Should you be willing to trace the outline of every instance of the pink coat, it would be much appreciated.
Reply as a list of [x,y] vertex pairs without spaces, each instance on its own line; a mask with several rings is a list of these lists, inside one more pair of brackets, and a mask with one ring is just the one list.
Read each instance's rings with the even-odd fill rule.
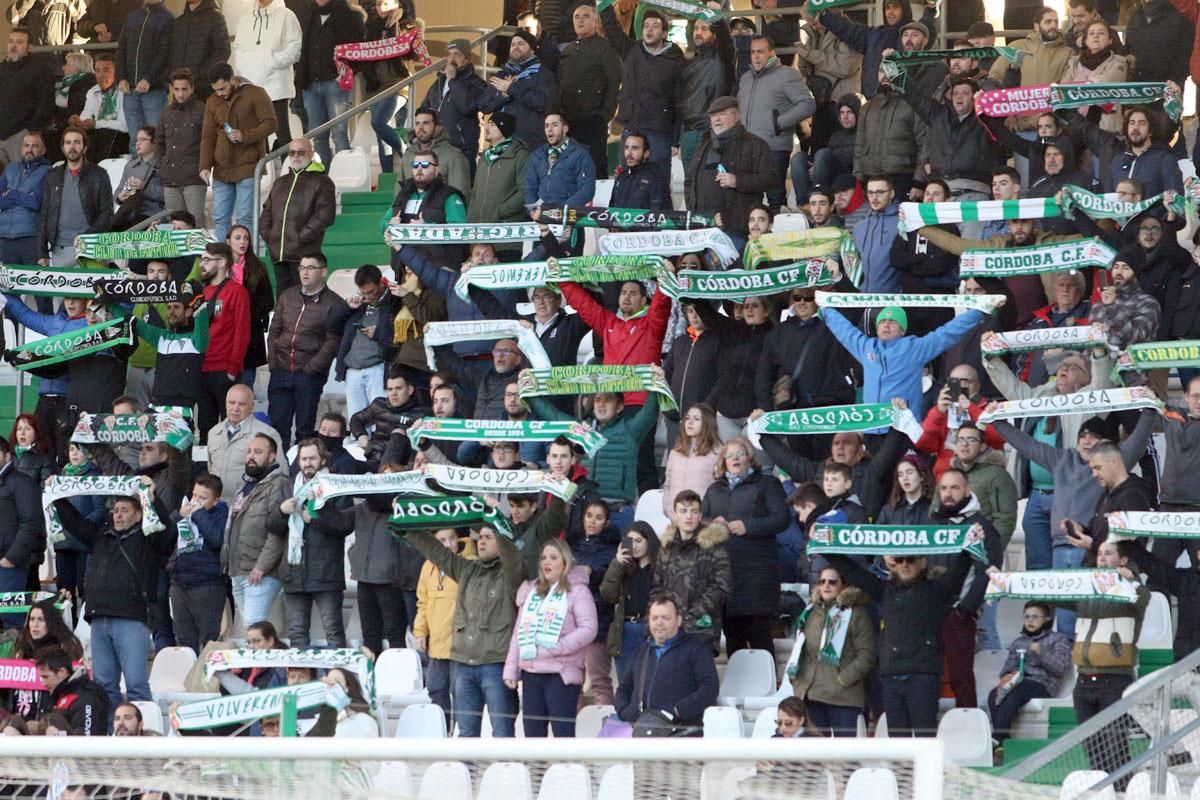
[[567,685],[582,685],[584,681],[584,650],[595,640],[598,629],[597,613],[588,582],[590,569],[578,565],[567,574],[571,585],[567,595],[568,609],[556,647],[549,650],[538,647],[537,656],[531,661],[519,660],[519,619],[523,605],[535,586],[535,581],[526,581],[520,586],[517,596],[517,615],[503,672],[504,680],[519,680],[521,670],[541,674],[559,674]]
[[664,513],[671,519],[674,507],[674,498],[679,492],[690,489],[703,498],[707,489],[714,481],[713,475],[717,460],[717,452],[702,456],[698,455],[686,456],[673,449],[668,453],[662,499]]

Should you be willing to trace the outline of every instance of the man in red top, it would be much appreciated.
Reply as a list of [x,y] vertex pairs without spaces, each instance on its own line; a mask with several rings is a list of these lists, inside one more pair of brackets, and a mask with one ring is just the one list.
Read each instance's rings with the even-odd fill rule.
[[204,358],[202,369],[203,388],[198,401],[199,414],[198,431],[203,443],[208,431],[218,422],[227,392],[234,384],[242,369],[250,336],[250,303],[248,291],[232,277],[233,254],[229,246],[223,243],[209,243],[201,257],[200,276],[205,285],[204,295],[212,310],[209,335],[209,345]]
[[[936,404],[930,409],[922,423],[923,434],[915,444],[916,449],[936,457],[933,472],[936,480],[950,466],[955,454],[955,438],[958,427],[965,422],[977,423],[978,418],[991,398],[984,397],[980,394],[981,384],[978,373],[971,365],[961,364],[952,369],[946,383],[939,392]],[[985,429],[984,442],[990,448],[1003,452],[1005,440],[989,426]]]

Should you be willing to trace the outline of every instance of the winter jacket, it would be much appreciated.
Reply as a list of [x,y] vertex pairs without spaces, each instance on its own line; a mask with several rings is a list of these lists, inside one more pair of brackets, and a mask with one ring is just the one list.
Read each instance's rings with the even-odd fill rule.
[[[959,285],[959,261],[958,257],[941,249],[919,233],[911,233],[906,240],[898,236],[892,242],[887,261],[894,271],[898,271],[902,291],[909,293],[953,293]],[[942,228],[957,236],[958,226],[953,224],[945,224]]]
[[765,141],[772,151],[791,153],[795,125],[812,116],[816,109],[816,103],[805,81],[796,70],[780,64],[777,58],[772,58],[758,72],[752,68],[741,76],[737,92],[742,124],[752,133]]
[[457,601],[454,612],[450,660],[471,665],[498,664],[506,661],[516,614],[517,591],[523,580],[523,567],[520,553],[515,545],[505,537],[497,536],[500,556],[490,560],[469,560],[462,555],[451,553],[429,532],[411,532],[407,536],[409,544],[458,584]]
[[549,208],[565,205],[589,205],[594,195],[596,178],[595,165],[585,146],[572,139],[566,139],[553,170],[549,165],[549,145],[543,145],[530,154],[525,174],[524,202],[527,210],[539,205]]
[[[1095,69],[1090,70],[1081,63],[1078,55],[1071,56],[1060,83],[1122,83],[1129,80],[1129,61],[1127,56],[1113,53]],[[1119,134],[1122,128],[1122,105],[1114,105],[1113,110],[1104,112],[1099,123],[1101,129],[1110,133]],[[1085,112],[1089,109],[1085,107],[1080,112]]]
[[159,570],[174,548],[177,540],[177,532],[170,520],[171,510],[156,493],[154,507],[164,526],[163,530],[149,535],[143,533],[141,520],[125,530],[116,530],[112,522],[96,523],[82,517],[72,504],[65,500],[56,500],[55,505],[64,528],[90,548],[91,554],[86,581],[87,610],[86,619],[90,622],[98,618],[121,618],[149,624],[149,611],[157,597]]
[[209,72],[214,65],[230,61],[231,52],[230,39],[224,15],[216,0],[201,0],[194,11],[190,4],[185,4],[181,13],[174,21],[171,31],[170,71],[185,68],[191,70],[197,90],[210,89]]
[[[108,515],[107,501],[106,497],[95,495],[81,495],[69,498],[71,502],[83,517],[97,524],[102,524]],[[55,553],[61,552],[86,553],[88,548],[68,532],[63,539],[53,543]],[[102,475],[99,469],[93,462],[88,462],[81,476],[92,477]]]
[[347,553],[351,579],[362,583],[394,587],[402,585],[405,569],[414,562],[420,564],[421,558],[399,537],[392,534],[388,524],[391,513],[391,498],[384,495],[368,495],[366,501],[342,508],[329,504],[322,508],[314,523],[324,532],[343,537],[353,533],[355,538]]
[[112,35],[113,40],[117,40],[129,15],[139,8],[141,4],[134,0],[94,0],[88,6],[88,10],[80,19],[77,25],[78,31],[83,37],[94,37],[96,25],[105,24]]
[[971,309],[923,337],[905,336],[889,341],[867,336],[853,327],[837,309],[828,306],[820,311],[832,333],[863,366],[863,403],[884,403],[897,396],[905,399],[911,408],[921,408],[921,376],[923,366],[948,348],[983,318],[982,312]]
[[121,201],[118,195],[127,188],[130,179],[140,180],[143,184],[142,189],[136,190],[140,195],[137,200],[135,213],[145,218],[164,211],[164,201],[163,182],[155,160],[147,160],[135,155],[132,159],[125,161],[121,177],[114,190],[114,201],[119,205]]
[[[1029,199],[1046,198],[1054,198],[1068,185],[1073,185],[1092,192],[1102,193],[1101,183],[1092,177],[1088,169],[1074,169],[1072,152],[1066,152],[1064,156],[1064,169],[1053,175],[1044,172],[1036,179],[1032,179],[1027,195]],[[1068,235],[1076,232],[1078,226],[1071,221],[1060,217],[1043,219],[1039,223],[1039,229],[1052,233]]]
[[[107,172],[94,164],[85,161],[78,174],[80,197],[85,216],[89,224],[81,233],[100,233],[110,231],[113,211],[113,191]],[[62,201],[63,187],[67,168],[65,163],[48,170],[44,183],[38,230],[39,244],[47,254],[56,245]]]
[[925,150],[928,134],[927,125],[902,95],[885,86],[862,107],[856,130],[854,158],[854,174],[862,182],[872,174],[885,174],[907,180],[913,176],[918,165],[919,155]]
[[677,96],[679,105],[679,116],[683,130],[705,132],[709,130],[707,110],[712,101],[719,97],[732,94],[734,87],[734,47],[727,20],[719,19],[710,25],[715,38],[714,42],[694,49],[681,70],[682,89]]
[[[878,73],[884,49],[900,50],[900,29],[906,24],[913,21],[910,6],[902,4],[901,19],[894,25],[879,25],[871,27],[853,21],[842,14],[825,11],[818,18],[821,25],[863,56],[861,71],[862,93],[868,98],[873,98],[879,89]],[[933,10],[927,7],[921,19],[927,30],[938,30]]]
[[[200,149],[200,171],[212,169],[212,178],[232,184],[252,177],[256,163],[266,152],[266,140],[276,129],[276,120],[270,97],[264,89],[253,84],[238,82],[237,82],[228,101],[213,93],[206,101]],[[226,124],[242,133],[242,142],[235,143],[226,135],[223,128]],[[282,0],[273,0],[271,8],[282,5]],[[247,14],[243,21],[254,15]]]
[[655,54],[649,51],[643,41],[631,38],[617,20],[615,12],[611,6],[600,13],[607,40],[623,61],[622,87],[616,118],[628,132],[649,133],[669,136],[673,145],[678,145],[681,121],[678,115],[679,94],[684,88],[682,81],[684,54],[678,46],[667,40]]
[[650,639],[641,647],[625,673],[619,677],[619,684],[615,701],[618,718],[633,724],[644,711],[656,710],[669,712],[677,725],[697,727],[702,725],[704,709],[717,703],[719,684],[715,662],[704,640],[681,629],[677,636],[660,646]]
[[[1036,633],[1030,635],[1023,628],[1010,645],[1005,662],[1000,672],[1001,677],[1018,671],[1021,664],[1020,652],[1024,650],[1024,679],[1036,682],[1042,685],[1052,697],[1057,696],[1072,662],[1072,642],[1064,633],[1053,630],[1053,623],[1048,623]],[[1038,642],[1039,650],[1034,652],[1029,646]]]
[[0,179],[0,238],[9,239],[32,237],[38,235],[39,211],[42,204],[45,179],[50,170],[50,163],[44,156],[35,159],[15,161],[6,166]]
[[504,680],[519,680],[521,672],[537,674],[558,674],[565,685],[582,685],[584,678],[584,651],[596,638],[598,626],[595,606],[587,579],[588,569],[576,567],[567,576],[570,586],[567,592],[567,611],[555,646],[547,649],[537,645],[537,656],[527,660],[520,657],[519,626],[525,602],[536,586],[536,581],[526,580],[518,590],[516,598],[516,617],[504,666]]
[[1200,505],[1200,470],[1193,469],[1200,452],[1200,420],[1191,416],[1185,408],[1167,407],[1162,414],[1162,427],[1165,443],[1163,464],[1159,476],[1160,499],[1164,504],[1187,505]]
[[[201,550],[185,553],[176,552],[172,555],[167,568],[173,585],[188,587],[211,584],[223,584],[220,560],[230,508],[224,501],[219,500],[212,509],[200,508],[190,515],[189,520],[194,536],[201,541]],[[178,526],[180,519],[179,513],[175,510],[172,514],[172,521]]]
[[561,537],[568,521],[566,504],[559,498],[547,495],[546,505],[538,509],[530,519],[523,523],[513,523],[514,542],[520,552],[522,560],[522,579],[527,580],[536,580],[540,556],[543,545],[551,539]]
[[990,184],[992,170],[1007,161],[998,143],[973,109],[962,119],[948,101],[928,97],[911,91],[904,96],[928,127],[926,135],[926,160],[930,165],[934,174],[945,180],[962,179],[975,181],[986,186]]
[[[6,315],[16,324],[22,324],[47,336],[79,329],[87,326],[86,316],[68,317],[62,306],[54,315],[48,316],[37,314],[18,297],[6,293]],[[61,377],[49,378],[38,378],[38,396],[66,396],[69,392],[69,366],[68,372]],[[31,327],[28,322],[32,322],[38,327]]]
[[869,210],[864,218],[854,225],[853,234],[861,259],[864,278],[863,292],[900,293],[903,288],[900,272],[891,265],[890,258],[892,247],[898,233],[898,203],[892,203],[881,211]]
[[[831,603],[818,599],[815,590],[813,602],[803,615],[805,639],[797,673],[791,680],[795,696],[804,700],[811,700],[830,705],[862,708],[865,700],[864,679],[875,665],[875,631],[868,605],[868,597],[862,590],[848,585]],[[839,661],[836,665],[823,661],[820,656],[821,647],[825,643],[827,615],[833,606],[846,610],[850,617]]]
[[[286,519],[279,512],[280,503],[292,496],[292,482],[283,468],[274,468],[258,481],[243,481],[231,506],[230,520],[221,556],[222,568],[226,576],[235,577],[247,575],[254,569],[272,577],[279,578],[279,569],[286,547],[286,537],[268,533],[286,533]],[[246,498],[238,502],[242,494]]]
[[1125,351],[1130,345],[1153,341],[1157,338],[1160,327],[1161,307],[1156,299],[1144,291],[1138,281],[1134,280],[1126,285],[1114,286],[1116,298],[1112,304],[1097,303],[1092,305],[1088,317],[1092,323],[1104,325],[1109,346],[1118,351]]
[[[849,94],[857,95],[862,84],[862,69],[863,57],[829,30],[816,34],[810,26],[808,30],[809,38],[809,45],[799,53],[801,71],[805,72],[805,65],[811,66],[811,75],[828,81],[831,87],[829,98],[835,100]],[[812,38],[815,33],[815,43]]]
[[[156,161],[163,185],[172,188],[205,184],[199,175],[200,165],[201,144],[205,114],[205,104],[194,94],[189,100],[182,104],[172,101],[162,110],[155,134]],[[185,11],[184,19],[190,15]]]
[[1177,339],[1188,339],[1200,337],[1200,265],[1195,260],[1195,255],[1188,254],[1187,260],[1181,264],[1181,269],[1168,271],[1164,283],[1163,299],[1169,298],[1163,305],[1163,315],[1160,338],[1164,340]]
[[779,591],[776,539],[790,524],[791,518],[786,500],[787,495],[778,479],[755,469],[732,488],[728,477],[717,478],[708,488],[703,500],[702,515],[705,519],[723,518],[726,522],[741,521],[747,530],[744,535],[731,535],[726,544],[732,571],[733,589],[727,600],[725,612],[728,616],[774,615],[778,605]]
[[512,138],[506,150],[491,163],[481,154],[477,166],[468,209],[468,223],[516,222],[525,219],[524,189],[530,152],[519,138]]
[[662,486],[662,505],[664,515],[670,518],[674,509],[674,499],[681,492],[687,490],[695,491],[702,499],[713,482],[713,475],[719,456],[717,452],[711,452],[705,455],[685,455],[673,448],[668,454],[665,469],[665,476]]
[[209,325],[211,306],[205,305],[195,317],[194,322],[176,329],[168,329],[135,320],[135,332],[138,337],[154,346],[156,352],[154,380],[151,393],[151,403],[158,405],[175,405],[191,407],[203,391],[203,379],[201,373],[206,354],[215,350],[210,346]]
[[881,634],[877,646],[879,675],[884,676],[898,676],[918,674],[941,675],[944,666],[943,629],[946,616],[958,600],[963,584],[972,565],[972,556],[964,552],[954,555],[949,569],[929,568],[912,583],[907,584],[894,577],[882,579],[847,556],[827,553],[826,558],[841,575],[845,582],[862,590],[876,603],[881,605]]
[[292,169],[275,181],[265,202],[260,217],[260,236],[267,242],[272,261],[299,261],[302,257],[319,253],[322,248],[325,232],[333,223],[336,210],[336,192],[333,182],[326,174],[322,165],[313,160],[305,169],[299,171]]
[[1173,81],[1182,88],[1188,74],[1188,65],[1193,49],[1195,18],[1180,13],[1169,0],[1150,0],[1138,4],[1128,22],[1125,34],[1126,48],[1135,61],[1130,81]]
[[668,526],[660,537],[661,547],[655,568],[653,589],[673,592],[678,600],[685,630],[715,649],[720,639],[726,602],[734,590],[730,555],[727,549],[730,533],[725,525],[710,522],[688,539],[683,538],[674,524]]
[[921,498],[914,502],[909,501],[906,497],[902,497],[899,505],[887,504],[881,508],[875,522],[881,525],[924,525],[927,521],[931,501]]
[[1190,72],[1194,81],[1200,80],[1200,28],[1197,24],[1200,19],[1200,4],[1194,3],[1190,0],[1170,0],[1171,4],[1175,9],[1189,24],[1188,30],[1192,30],[1194,39],[1189,62]]
[[[415,392],[406,403],[398,407],[391,406],[386,396],[376,398],[364,409],[354,414],[349,421],[350,434],[356,438],[368,435],[368,430],[373,429],[370,434],[370,441],[366,449],[367,459],[380,459],[391,438],[392,433],[398,431],[407,431],[409,427],[429,413],[429,409],[423,405]],[[407,441],[402,439],[406,455],[408,450]]]
[[54,77],[46,67],[46,60],[37,56],[27,56],[16,61],[3,61],[0,65],[0,107],[7,109],[4,122],[0,122],[0,138],[8,138],[23,130],[41,130],[52,122],[54,107]]
[[[472,188],[470,165],[467,158],[443,131],[436,134],[428,145],[421,145],[410,134],[408,156],[397,160],[398,174],[393,204],[394,213],[400,211],[414,189],[412,164],[412,155],[418,150],[427,148],[437,154],[439,165],[439,176],[444,183],[462,194],[464,203],[469,205],[470,195]],[[426,213],[424,219],[426,223],[434,221]]]
[[252,414],[240,423],[238,431],[231,436],[227,420],[223,419],[209,430],[207,440],[207,470],[222,480],[223,488],[221,498],[231,505],[242,485],[246,460],[246,452],[251,441],[259,432],[268,435],[276,444],[279,466],[287,472],[286,456],[279,434],[267,423]]
[[622,208],[649,209],[655,211],[670,211],[674,209],[670,186],[670,176],[666,175],[656,161],[646,161],[632,168],[622,162],[613,173],[614,183],[608,206]]
[[300,56],[296,66],[296,86],[302,91],[310,89],[314,83],[338,80],[338,67],[334,59],[334,49],[337,45],[362,42],[366,39],[364,14],[360,7],[351,5],[344,0],[334,0],[323,6],[315,4],[308,6],[300,25],[302,32]]
[[476,72],[472,63],[457,71],[455,79],[448,81],[440,71],[425,96],[422,107],[432,108],[438,112],[440,121],[451,143],[466,155],[477,153],[480,134],[478,115],[481,100],[489,85]]
[[558,105],[569,120],[577,121],[597,118],[607,121],[613,118],[620,98],[623,67],[620,57],[612,44],[598,34],[586,39],[577,39],[563,46],[557,76],[559,86]]
[[[1060,82],[1073,53],[1060,34],[1052,42],[1043,42],[1040,33],[1033,29],[1025,38],[1011,42],[1010,45],[1029,54],[1023,60],[1019,69],[1019,86],[1026,87],[1047,85]],[[1015,69],[1005,57],[998,57],[989,71],[989,77],[1007,88],[1015,85],[1007,79],[1008,70]],[[1019,130],[1036,130],[1036,114],[1017,115]]]
[[[815,315],[807,320],[794,316],[773,327],[764,340],[755,381],[755,407],[770,411],[786,408],[808,408],[853,403],[852,358],[829,330],[820,316]],[[790,376],[790,401],[781,406],[774,401],[774,384],[783,376]]]
[[243,14],[238,24],[233,47],[234,68],[237,74],[262,87],[272,100],[289,99],[295,96],[293,67],[301,58],[302,33],[300,24],[295,14],[285,5],[284,0],[272,0],[266,9],[256,5]]
[[[453,627],[458,589],[458,583],[431,561],[426,560],[421,567],[416,593],[416,614],[413,624],[413,636],[427,638],[427,652],[430,658],[446,660],[450,657]],[[474,558],[474,549],[469,540],[463,552],[463,557],[469,559]]]
[[688,331],[676,337],[663,362],[664,373],[679,408],[684,412],[693,405],[704,401],[718,380],[720,364],[721,340],[711,332],[704,331],[696,335],[689,326]]
[[41,508],[41,484],[14,466],[0,467],[0,552],[14,567],[26,569],[43,562],[46,548],[46,536]]
[[[303,544],[301,560],[299,564],[291,564],[286,557],[281,560],[280,571],[284,592],[292,593],[344,592],[346,586],[344,565],[346,548],[345,537],[354,531],[323,523],[323,514],[303,525]],[[270,526],[269,533],[284,541],[278,546],[286,552],[289,533],[288,516],[283,514],[276,508],[275,512],[281,520]]]
[[718,361],[722,366],[704,401],[729,420],[747,417],[754,409],[754,384],[763,344],[773,326],[769,316],[762,325],[752,326],[744,322],[719,314],[709,303],[701,301],[693,306],[704,322],[707,334],[718,338]]
[[[921,424],[922,428],[922,435],[914,444],[915,449],[935,457],[933,468],[935,479],[940,479],[942,473],[951,466],[951,462],[954,457],[954,438],[958,431],[949,427],[949,412],[940,410],[936,404],[930,408]],[[978,396],[970,403],[967,414],[971,422],[975,423],[989,401],[986,397]],[[986,447],[1002,451],[1005,443],[1003,438],[987,427],[983,434]]]
[[623,631],[625,622],[636,616],[644,616],[644,609],[637,615],[628,604],[640,587],[644,588],[645,594],[639,593],[643,600],[648,600],[650,588],[653,584],[654,564],[638,565],[631,567],[615,558],[609,564],[604,572],[600,587],[601,598],[610,605],[612,612],[612,622],[607,633],[607,645],[609,654],[616,658],[623,654]]
[[69,726],[71,735],[94,736],[106,736],[110,703],[106,690],[88,675],[87,667],[81,665],[74,668],[72,675],[51,692],[40,692],[39,716],[57,712],[65,717]]
[[[774,157],[767,142],[751,133],[741,123],[715,137],[708,130],[695,151],[690,167],[685,170],[685,204],[688,209],[707,215],[722,214],[724,231],[732,235],[745,237],[747,233],[747,218],[751,207],[762,203],[763,193],[772,189],[778,182]],[[715,178],[721,168],[737,177],[737,188],[723,188],[717,185]]]
[[969,467],[965,467],[956,456],[951,463],[952,467],[963,470],[967,475],[972,491],[980,505],[980,514],[994,525],[1001,538],[1001,544],[1006,548],[1015,529],[1018,494],[1015,482],[1002,464],[992,463],[985,458],[978,459]]
[[[335,364],[335,378],[344,382],[347,369],[345,360],[350,351],[355,336],[360,336],[367,307],[365,303],[357,308],[352,309],[348,304],[337,311],[328,321],[328,326],[333,329],[342,331]],[[378,301],[378,314],[372,339],[380,349],[384,363],[390,363],[396,354],[397,348],[393,342],[395,317],[403,305],[402,300],[386,290]]]
[[298,284],[280,294],[268,334],[268,364],[270,368],[294,372],[302,371],[312,376],[326,376],[331,366],[340,342],[340,332],[329,328],[326,322],[339,312],[346,302],[326,285],[313,295],[305,294]]
[[1084,675],[1105,674],[1135,677],[1138,660],[1137,642],[1151,594],[1135,574],[1136,598],[1134,603],[1102,599],[1087,599],[1076,602],[1050,601],[1055,607],[1073,610],[1077,613],[1073,651],[1073,660],[1079,673]]
[[174,15],[161,3],[147,4],[130,13],[121,32],[116,57],[116,74],[118,82],[126,80],[131,91],[142,80],[148,81],[151,90],[166,89],[167,70],[170,64],[172,33]]
[[[621,541],[621,533],[611,524],[598,534],[589,536],[583,530],[581,519],[579,527],[567,526],[566,539],[571,549],[577,567],[587,568],[586,580],[595,605],[597,621],[597,633],[594,641],[605,644],[614,620],[614,606],[602,597],[601,587],[607,569],[615,558],[618,545]],[[574,508],[579,503],[573,503]]]
[[558,96],[558,86],[555,74],[532,55],[527,61],[519,63],[507,62],[502,69],[501,75],[517,77],[505,95],[489,85],[485,87],[479,101],[479,110],[484,113],[503,111],[516,117],[514,137],[522,141],[530,150],[546,143],[544,132],[544,114],[555,102]]
[[1151,197],[1169,189],[1182,193],[1182,176],[1179,169],[1177,155],[1165,145],[1155,140],[1141,154],[1136,154],[1126,144],[1122,136],[1107,133],[1078,114],[1066,114],[1060,116],[1075,137],[1083,141],[1087,148],[1099,158],[1101,166],[1100,176],[1105,191],[1113,192],[1120,181],[1131,178],[1141,181],[1144,186],[1143,197]]
[[[986,565],[973,560],[970,573],[954,606],[956,610],[965,616],[974,618],[978,616],[983,606],[988,582],[986,568],[990,566],[1001,567],[1004,555],[1003,547],[999,533],[991,520],[982,515],[979,499],[972,490],[965,506],[956,514],[949,514],[947,509],[932,505],[925,525],[943,525],[947,524],[971,528],[978,524],[983,529]],[[941,567],[952,568],[955,555],[940,555],[930,557],[928,563],[931,568]]]

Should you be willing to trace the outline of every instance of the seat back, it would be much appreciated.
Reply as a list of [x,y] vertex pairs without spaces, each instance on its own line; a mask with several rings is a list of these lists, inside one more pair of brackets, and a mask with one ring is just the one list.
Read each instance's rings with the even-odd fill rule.
[[769,738],[773,737],[776,731],[775,721],[778,709],[774,706],[769,706],[760,710],[756,717],[752,731],[751,738]]
[[635,509],[635,521],[643,521],[650,525],[660,538],[671,521],[662,511],[663,492],[660,488],[644,492],[639,499]]
[[992,757],[991,724],[986,712],[978,708],[954,708],[947,712],[938,723],[937,737],[945,745],[945,758],[963,766],[992,766]]
[[348,150],[335,153],[331,163],[328,167],[328,175],[333,182],[338,193],[350,191],[370,191],[370,165],[365,154],[356,150]]
[[527,766],[523,763],[509,762],[495,762],[488,766],[481,778],[476,800],[532,800],[533,796],[530,774]]
[[197,659],[196,653],[189,647],[167,647],[155,654],[149,678],[149,682],[152,694],[157,695],[170,692],[185,692],[185,679]]
[[423,689],[423,675],[419,655],[415,650],[404,648],[387,648],[380,654],[374,670],[376,695],[380,697],[415,693]]
[[740,710],[736,707],[724,706],[711,706],[706,708],[703,717],[703,737],[708,738],[743,738],[742,719]]
[[899,790],[895,775],[891,769],[885,768],[860,768],[853,772],[847,782],[844,794],[844,800],[899,800]]
[[132,701],[133,705],[138,708],[142,715],[142,721],[143,729],[147,731],[152,731],[159,734],[165,734],[163,715],[159,706],[154,701]]
[[434,704],[425,703],[406,706],[400,716],[395,733],[395,738],[430,738],[441,739],[447,736],[445,715],[441,707]]
[[1117,794],[1111,785],[1099,791],[1091,793],[1086,792],[1090,787],[1107,777],[1107,772],[1100,770],[1078,770],[1068,773],[1061,785],[1059,794],[1060,800],[1074,800],[1085,797],[1089,800],[1115,800]]
[[407,762],[397,761],[381,762],[379,771],[373,776],[373,788],[388,796],[403,797],[411,796],[413,792],[411,775]]
[[725,673],[720,685],[719,696],[731,698],[758,697],[769,695],[776,691],[776,665],[774,657],[769,650],[743,649],[737,651],[729,658]]
[[610,202],[615,183],[615,179],[603,179],[595,181],[595,186],[592,203],[593,207],[607,207]]
[[1171,650],[1173,646],[1173,629],[1170,603],[1167,597],[1159,592],[1151,592],[1150,600],[1145,612],[1141,629],[1137,642],[1137,647],[1142,650]]
[[549,767],[542,778],[537,795],[538,800],[559,800],[564,797],[574,800],[591,800],[591,780],[587,769],[583,764],[559,763]]
[[810,229],[809,221],[806,215],[802,213],[782,213],[775,216],[772,225],[772,232],[802,231]]
[[1178,778],[1170,772],[1166,773],[1165,793],[1161,795],[1153,794],[1151,776],[1148,772],[1139,772],[1133,776],[1125,791],[1125,800],[1150,800],[1154,798],[1162,798],[1166,800],[1171,800],[1182,797],[1182,791]]
[[472,783],[468,767],[462,762],[443,761],[431,763],[422,776],[417,800],[472,800]]
[[605,719],[615,713],[615,707],[610,705],[591,705],[583,707],[577,714],[575,733],[576,738],[597,738]]
[[617,764],[607,768],[601,778],[595,800],[634,800],[635,776],[634,767],[630,764]]

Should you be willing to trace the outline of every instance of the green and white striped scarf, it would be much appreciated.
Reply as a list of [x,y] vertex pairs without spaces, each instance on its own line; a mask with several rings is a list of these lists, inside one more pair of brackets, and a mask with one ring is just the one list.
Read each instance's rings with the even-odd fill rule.
[[998,355],[1010,353],[1035,351],[1047,349],[1085,349],[1089,347],[1106,346],[1107,342],[1105,331],[1094,324],[1056,328],[1048,328],[1000,332],[981,343],[981,349],[984,355]]
[[202,253],[209,242],[206,231],[197,229],[164,231],[154,230],[83,234],[74,239],[78,257],[104,260],[162,258],[171,258]]
[[389,526],[394,534],[400,535],[409,530],[436,530],[448,527],[470,527],[481,523],[491,528],[498,534],[513,542],[514,536],[509,521],[504,516],[488,506],[483,498],[475,496],[459,496],[437,495],[432,497],[396,497],[393,501]]
[[522,398],[544,395],[575,395],[628,392],[654,392],[660,396],[662,409],[673,410],[678,406],[660,370],[648,365],[586,365],[524,370],[518,380],[518,387]]
[[306,498],[310,515],[316,515],[327,502],[338,497],[378,494],[433,495],[438,494],[427,485],[425,473],[417,470],[389,473],[371,473],[361,475],[318,473],[307,487]]
[[1116,511],[1105,514],[1110,534],[1129,537],[1182,538],[1187,539],[1200,538],[1200,512],[1152,511]]
[[446,321],[429,323],[423,338],[427,362],[431,370],[437,369],[433,347],[467,341],[494,340],[509,338],[516,340],[520,349],[533,368],[549,368],[551,363],[543,345],[534,330],[521,325],[518,320],[498,320]]
[[832,524],[818,523],[811,528],[807,550],[809,554],[879,555],[906,555],[921,556],[953,554],[965,551],[978,562],[987,563],[984,541],[985,535],[983,527],[977,523],[970,525],[906,525]]
[[540,470],[506,470],[464,467],[455,465],[426,464],[423,469],[424,473],[446,490],[473,493],[490,493],[494,494],[546,492],[569,502],[577,490],[577,485],[548,471]]
[[1162,411],[1163,404],[1149,387],[1138,386],[1134,387],[1084,391],[1023,399],[998,403],[996,407],[982,412],[978,419],[979,423],[989,423],[998,420],[1019,419],[1038,416],[1054,416],[1074,414],[1085,414],[1089,415],[1106,414],[1113,411],[1150,408]]
[[750,432],[757,434],[790,435],[813,435],[865,431],[892,425],[899,411],[889,403],[833,406],[768,412],[748,423]]
[[674,275],[664,275],[659,287],[672,298],[719,299],[741,298],[773,295],[792,290],[829,286],[835,284],[827,259],[814,258],[772,268],[749,270],[733,270],[722,272],[711,272],[699,270],[683,270]]
[[18,295],[53,296],[91,298],[96,295],[94,285],[100,280],[119,280],[125,277],[123,273],[115,270],[68,267],[44,267],[7,264],[0,266],[0,291]]
[[1121,371],[1178,367],[1200,367],[1200,340],[1178,340],[1180,341],[1151,342],[1132,345],[1119,355],[1116,370]]
[[462,300],[469,300],[468,288],[471,284],[487,290],[527,288],[550,286],[561,282],[592,283],[657,280],[665,268],[665,261],[658,255],[616,256],[608,255],[553,258],[543,261],[509,263],[473,266],[462,274],[455,284],[454,291]]
[[[1072,218],[1074,209],[1078,208],[1093,219],[1112,219],[1123,229],[1129,220],[1164,201],[1166,193],[1161,193],[1150,198],[1135,202],[1122,201],[1113,195],[1096,194],[1075,185],[1067,184],[1062,191],[1062,211],[1064,216]],[[1171,207],[1178,213],[1184,213],[1185,202],[1182,195],[1178,195]]]
[[908,69],[916,65],[943,62],[952,58],[983,60],[1001,57],[1005,58],[1015,67],[1019,67],[1029,52],[1018,48],[1002,46],[975,47],[945,50],[919,50],[907,52],[894,51],[883,58],[881,62],[881,67],[889,81],[901,91],[905,89]]
[[556,647],[569,609],[567,590],[559,583],[555,583],[549,590],[545,596],[539,595],[535,587],[528,595],[517,620],[518,632],[519,658],[523,661],[530,661],[536,658],[538,647],[547,650]]
[[946,295],[932,294],[926,295],[910,294],[860,293],[852,294],[817,291],[816,296],[817,304],[823,307],[846,308],[880,308],[889,306],[939,308],[961,308],[978,310],[986,314],[991,314],[1005,302],[1006,298],[1002,295]]
[[1062,212],[1054,198],[1033,198],[1031,199],[925,203],[906,202],[900,204],[898,232],[901,237],[907,239],[908,232],[924,226],[951,223],[1021,219],[1036,219],[1061,216]]
[[580,422],[572,421],[447,419],[434,417],[425,417],[408,428],[407,433],[414,448],[423,439],[463,441],[544,442],[563,436],[581,447],[589,458],[606,443],[605,437]]
[[47,366],[87,355],[116,346],[133,344],[130,320],[126,316],[114,319],[48,337],[33,343],[11,347],[8,352],[8,360],[18,370],[25,370]]
[[988,601],[1004,598],[1075,601],[1095,599],[1127,603],[1137,602],[1137,584],[1122,578],[1116,569],[1070,569],[1066,570],[1041,570],[1025,572],[995,572],[989,574],[989,582],[985,596]]
[[1178,95],[1164,82],[1112,82],[1108,83],[1051,84],[1049,100],[1051,107],[1056,110],[1080,108],[1085,106],[1115,104],[1138,104],[1162,102],[1164,110],[1173,121],[1178,121],[1182,112],[1182,104]]
[[1058,243],[1047,243],[1025,247],[1007,248],[982,248],[965,250],[960,259],[960,277],[986,277],[1003,278],[1012,276],[1040,274],[1064,270],[1076,270],[1088,267],[1108,268],[1115,257],[1116,251],[1098,238],[1091,238]]
[[54,475],[42,490],[42,502],[48,540],[52,543],[65,539],[65,531],[54,503],[58,500],[78,496],[103,496],[138,497],[142,508],[142,533],[147,536],[162,531],[165,527],[157,513],[147,488],[142,482],[142,476],[74,476]]

